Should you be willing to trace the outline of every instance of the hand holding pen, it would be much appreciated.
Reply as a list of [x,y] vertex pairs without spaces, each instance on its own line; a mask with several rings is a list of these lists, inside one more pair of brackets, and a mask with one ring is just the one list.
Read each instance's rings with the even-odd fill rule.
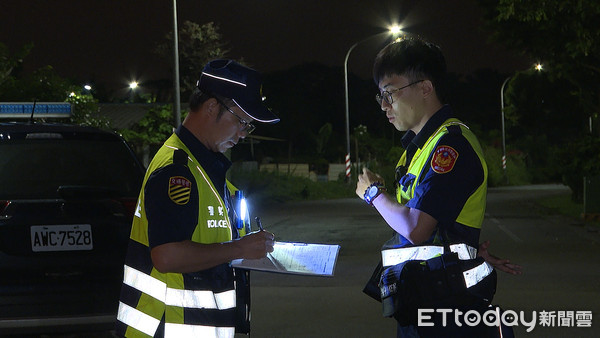
[[241,238],[240,238],[239,242],[242,247],[242,256],[239,258],[253,259],[257,259],[265,257],[269,252],[273,252],[274,239],[274,235],[267,231],[265,231],[263,227],[259,217],[255,217],[259,230],[251,233]]

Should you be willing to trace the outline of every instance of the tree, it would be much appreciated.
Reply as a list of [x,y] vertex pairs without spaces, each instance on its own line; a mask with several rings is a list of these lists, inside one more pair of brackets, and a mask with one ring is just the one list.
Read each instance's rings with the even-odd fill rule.
[[[555,152],[548,157],[575,164],[583,161],[587,163],[570,166],[563,165],[559,167],[566,183],[572,188],[574,194],[579,194],[582,176],[599,174],[590,169],[595,167],[590,163],[599,163],[600,155],[592,148],[595,143],[587,138],[598,138],[592,135],[585,135],[590,130],[584,126],[588,120],[597,119],[600,108],[600,27],[597,23],[600,18],[600,1],[566,0],[527,1],[519,0],[478,0],[486,11],[487,27],[493,31],[493,39],[543,62],[546,73],[545,84],[533,84],[527,74],[519,74],[521,78],[510,82],[507,88],[507,97],[511,98],[506,110],[513,113],[512,118],[518,118],[520,123],[528,123],[526,113],[533,115],[534,119],[553,126],[555,130],[575,127],[575,137],[571,132],[569,142],[578,146],[577,152],[564,151],[566,143],[555,145]],[[542,130],[540,135],[557,143],[555,133]],[[531,95],[523,95],[537,91],[534,106],[531,106]],[[586,158],[577,158],[578,154],[592,154]],[[540,86],[544,86],[545,95],[539,95]],[[523,138],[523,144],[532,144]],[[577,200],[582,196],[572,196]],[[529,134],[536,132],[528,129]],[[573,114],[581,110],[582,114]]]
[[550,77],[570,82],[574,87],[572,94],[581,104],[589,116],[597,118],[600,107],[600,27],[597,23],[600,18],[600,1],[562,0],[531,1],[513,0],[478,0],[486,10],[487,26],[493,33],[493,38],[520,52],[542,61],[549,72]]
[[[226,47],[227,43],[222,41],[222,35],[218,32],[219,26],[211,22],[200,25],[190,21],[185,21],[181,26],[178,37],[179,54],[180,76],[182,87],[182,92],[189,94],[195,86],[205,64],[212,59],[222,58],[228,51]],[[165,36],[165,41],[157,46],[156,50],[157,54],[166,60],[173,60],[173,33],[172,31]]]
[[66,101],[72,104],[72,112],[70,118],[70,123],[101,128],[104,129],[110,129],[110,122],[107,117],[99,114],[98,100],[94,98],[91,94],[86,94],[76,91],[72,91],[69,95]]
[[12,75],[8,76],[0,86],[0,101],[24,101],[31,102],[35,100],[40,101],[54,101],[63,102],[71,91],[72,83],[58,75],[52,66],[45,66],[29,74],[17,77]]
[[138,155],[144,159],[151,158],[155,152],[162,144],[173,132],[172,117],[172,105],[164,105],[150,109],[146,115],[132,127],[120,131],[124,139],[130,143]]
[[11,77],[15,69],[17,68],[23,63],[23,59],[28,55],[30,51],[33,47],[32,43],[24,45],[15,55],[12,55],[5,44],[0,43],[0,85],[2,85],[5,81]]
[[563,176],[564,181],[572,190],[572,199],[577,202],[583,202],[583,186],[581,173],[585,173],[589,177],[598,177],[600,174],[600,164],[598,152],[600,148],[600,139],[589,134],[585,134],[578,138],[575,138],[562,147],[557,150],[558,158],[557,166],[564,167]]
[[99,115],[99,110],[96,99],[90,94],[81,93],[81,88],[58,74],[52,66],[48,65],[40,68],[29,74],[23,74],[18,71],[27,56],[33,47],[33,44],[28,44],[23,47],[15,55],[11,55],[5,45],[0,42],[0,101],[13,102],[68,102],[72,104],[72,112],[69,119],[70,123],[109,129],[109,122],[107,118]]

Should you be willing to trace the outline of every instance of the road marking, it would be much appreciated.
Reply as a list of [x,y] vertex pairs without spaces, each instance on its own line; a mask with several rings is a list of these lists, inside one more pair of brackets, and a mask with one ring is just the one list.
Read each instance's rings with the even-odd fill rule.
[[514,240],[514,241],[520,243],[524,241],[517,236],[517,235],[512,232],[507,228],[501,224],[501,222],[497,219],[493,217],[490,217],[490,220],[496,224],[500,230],[501,230]]

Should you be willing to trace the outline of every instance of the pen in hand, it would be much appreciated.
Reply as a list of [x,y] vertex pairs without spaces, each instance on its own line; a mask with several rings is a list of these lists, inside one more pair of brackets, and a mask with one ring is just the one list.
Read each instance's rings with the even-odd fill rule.
[[[282,264],[278,262],[276,258],[272,256],[270,252],[267,252],[266,255],[267,259],[278,269],[276,270],[285,271],[286,271],[286,268],[281,265]],[[258,217],[255,217],[255,220],[260,231],[264,231],[260,217],[256,216]]]
[[263,231],[264,230],[261,222],[260,217],[256,216],[258,217],[255,217],[255,220],[258,226],[260,231]]

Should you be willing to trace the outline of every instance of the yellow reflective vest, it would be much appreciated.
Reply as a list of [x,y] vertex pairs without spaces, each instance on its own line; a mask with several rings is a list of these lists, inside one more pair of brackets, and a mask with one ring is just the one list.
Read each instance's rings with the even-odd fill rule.
[[[487,168],[481,147],[476,137],[465,124],[454,118],[450,118],[443,123],[429,138],[423,147],[417,150],[411,160],[407,167],[407,174],[411,174],[415,176],[413,183],[407,187],[400,185],[396,191],[396,198],[399,203],[405,204],[414,197],[415,189],[420,183],[422,179],[421,175],[425,175],[427,171],[422,170],[429,165],[428,160],[435,149],[441,137],[449,133],[448,127],[456,125],[460,127],[462,135],[464,136],[473,148],[480,160],[484,173],[484,178],[481,185],[477,188],[475,192],[469,197],[456,220],[456,222],[474,228],[480,229],[484,218],[486,202],[488,169]],[[406,159],[407,155],[405,151],[396,166],[406,166]]]
[[232,240],[232,230],[225,203],[205,171],[177,135],[173,134],[158,151],[149,166],[144,179],[133,222],[124,270],[124,278],[119,306],[117,328],[123,327],[121,334],[127,337],[150,337],[155,335],[161,321],[164,317],[164,337],[233,337],[235,332],[234,316],[236,304],[236,297],[233,273],[233,269],[226,263],[207,270],[189,274],[175,273],[161,273],[153,266],[150,254],[148,235],[148,223],[144,206],[144,190],[147,180],[154,171],[173,163],[174,152],[179,149],[185,151],[188,157],[187,165],[195,180],[200,203],[198,210],[198,222],[190,239],[194,242],[205,244],[226,242]]

